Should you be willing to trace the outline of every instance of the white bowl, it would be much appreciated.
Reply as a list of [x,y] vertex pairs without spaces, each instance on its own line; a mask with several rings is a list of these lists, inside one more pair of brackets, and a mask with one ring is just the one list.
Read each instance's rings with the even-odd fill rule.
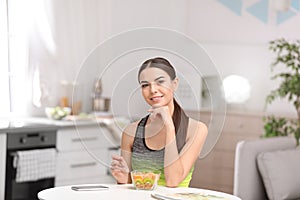
[[58,107],[46,107],[45,110],[46,116],[51,119],[60,120],[67,116],[71,114],[71,108],[69,107],[60,107],[56,106]]

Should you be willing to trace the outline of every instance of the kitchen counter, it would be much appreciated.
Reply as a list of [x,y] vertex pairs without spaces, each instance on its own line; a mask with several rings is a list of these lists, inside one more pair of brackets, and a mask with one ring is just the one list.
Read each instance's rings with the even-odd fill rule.
[[[28,145],[38,141],[43,141],[42,137],[35,137],[36,133],[56,133],[55,137],[57,153],[57,169],[55,176],[55,185],[75,184],[79,184],[87,182],[96,183],[101,180],[107,183],[112,183],[112,177],[107,174],[107,167],[97,161],[100,160],[104,163],[110,163],[110,154],[118,151],[118,147],[121,139],[121,130],[122,126],[118,127],[116,124],[120,125],[128,123],[119,118],[99,117],[92,119],[84,119],[54,120],[43,117],[24,117],[0,118],[0,159],[5,161],[0,163],[0,199],[4,199],[6,166],[6,158],[7,148],[8,144],[12,144],[18,142],[24,143],[22,138],[17,138],[18,134],[22,134],[29,138],[33,139],[31,143],[26,142]],[[96,160],[91,155],[97,156]],[[13,139],[8,140],[9,137]]]
[[68,127],[81,126],[99,125],[102,126],[108,124],[112,122],[112,119],[106,118],[89,119],[85,120],[54,120],[46,118],[40,117],[27,117],[25,118],[14,118],[12,119],[0,118],[0,134],[3,133],[11,133],[23,131],[29,131],[38,129],[47,130],[59,129]]
[[20,132],[28,132],[36,130],[55,130],[59,128],[54,124],[47,124],[24,121],[20,121],[10,120],[1,119],[0,122],[0,133],[6,134]]

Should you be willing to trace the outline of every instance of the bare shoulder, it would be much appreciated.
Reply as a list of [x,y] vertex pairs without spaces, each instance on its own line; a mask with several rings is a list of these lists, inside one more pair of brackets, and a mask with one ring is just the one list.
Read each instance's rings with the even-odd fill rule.
[[205,136],[206,137],[208,130],[206,124],[203,123],[203,122],[195,120],[196,119],[189,118],[188,134],[191,135],[195,135],[193,134]]
[[121,149],[130,152],[133,144],[136,130],[136,128],[138,124],[137,122],[135,122],[128,124],[124,129],[122,135]]
[[123,133],[123,137],[134,137],[135,135],[135,134],[139,121],[135,121],[137,122],[133,122],[129,124],[124,128]]
[[199,154],[201,151],[201,149],[206,140],[208,132],[207,127],[203,122],[195,120],[196,119],[189,118],[189,122],[186,139],[186,148],[191,147],[190,150],[194,152],[195,154],[196,155],[200,155]]

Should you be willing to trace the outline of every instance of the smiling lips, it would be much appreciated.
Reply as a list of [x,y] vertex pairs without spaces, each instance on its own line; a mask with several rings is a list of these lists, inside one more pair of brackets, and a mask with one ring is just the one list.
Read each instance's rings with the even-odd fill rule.
[[155,96],[149,99],[155,102],[159,102],[162,98],[164,96]]

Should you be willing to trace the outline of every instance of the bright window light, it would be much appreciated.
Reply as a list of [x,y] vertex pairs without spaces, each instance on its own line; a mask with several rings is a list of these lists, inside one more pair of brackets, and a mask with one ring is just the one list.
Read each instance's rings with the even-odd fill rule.
[[[48,53],[54,55],[56,52],[56,45],[52,34],[51,23],[52,16],[51,7],[52,1],[30,0],[23,1],[15,0],[9,0],[7,5],[8,9],[9,48],[10,87],[10,96],[11,112],[15,115],[30,115],[31,106],[40,107],[42,102],[41,101],[42,93],[41,95],[40,74],[40,60],[45,58]],[[5,0],[0,0],[1,1],[7,1]]]
[[241,76],[235,75],[229,75],[231,76],[227,76],[223,81],[223,85],[225,94],[225,99],[227,103],[234,104],[242,104],[246,102],[250,97],[251,87],[248,80],[245,78]]
[[7,14],[6,10],[7,8],[6,4],[6,0],[0,0],[0,52],[0,58],[1,56],[0,63],[0,90],[1,94],[0,103],[0,115],[2,116],[6,116],[10,111],[10,103],[9,98],[10,100],[9,89],[9,78],[8,57],[8,41],[7,20]]

